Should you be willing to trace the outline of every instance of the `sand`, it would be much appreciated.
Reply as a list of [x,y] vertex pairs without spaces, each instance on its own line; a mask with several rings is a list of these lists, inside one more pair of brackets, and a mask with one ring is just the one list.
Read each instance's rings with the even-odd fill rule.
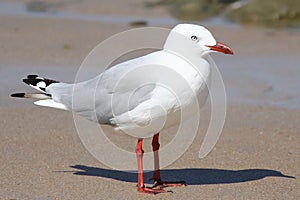
[[[72,114],[68,112],[34,106],[31,100],[10,99],[9,94],[15,91],[31,90],[20,81],[25,75],[35,72],[42,75],[72,82],[80,64],[93,47],[111,35],[132,28],[125,23],[102,23],[97,21],[77,20],[50,17],[7,15],[0,12],[0,78],[1,82],[0,93],[0,164],[0,199],[150,199],[300,199],[299,181],[300,149],[300,131],[299,82],[299,44],[300,34],[298,30],[275,30],[250,28],[233,25],[218,26],[212,23],[207,25],[213,32],[218,40],[230,45],[234,49],[235,55],[230,57],[222,55],[214,56],[223,76],[228,98],[226,123],[219,141],[211,153],[202,160],[197,157],[203,139],[208,117],[203,117],[203,124],[188,151],[174,163],[162,170],[162,176],[168,180],[186,180],[188,187],[170,188],[172,193],[153,195],[140,194],[136,190],[136,174],[113,170],[96,160],[81,143],[74,124]],[[90,15],[147,16],[169,17],[165,9],[159,8],[148,11],[136,0],[117,2],[104,1],[93,1],[73,3],[64,0],[64,6],[57,8],[59,12],[67,11]],[[110,135],[111,140],[133,152],[135,148],[135,140],[124,136]],[[166,145],[171,136],[164,135],[161,139],[161,146]],[[149,152],[151,140],[145,140],[145,149]],[[151,173],[146,173],[146,180],[151,177]],[[163,27],[172,27],[174,24],[167,24]],[[11,1],[17,3],[30,1]],[[203,112],[207,113],[207,105]],[[165,132],[171,132],[173,128]]]

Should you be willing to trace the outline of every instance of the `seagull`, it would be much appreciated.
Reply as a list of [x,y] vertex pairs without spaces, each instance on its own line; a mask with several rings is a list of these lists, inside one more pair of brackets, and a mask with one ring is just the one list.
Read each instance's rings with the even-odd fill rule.
[[[225,54],[233,54],[233,51],[227,46],[221,42],[217,42],[211,32],[203,26],[191,24],[177,24],[169,33],[167,37],[162,50],[156,51],[143,56],[122,62],[109,68],[94,78],[82,82],[71,84],[45,78],[35,75],[29,75],[22,81],[39,91],[36,93],[15,93],[10,96],[14,97],[36,99],[34,104],[43,106],[72,111],[90,120],[100,124],[111,126],[116,129],[131,133],[137,138],[136,151],[138,174],[137,188],[139,192],[153,194],[163,193],[169,191],[164,190],[165,187],[182,186],[186,185],[184,181],[173,182],[163,181],[160,174],[159,159],[159,132],[164,129],[177,124],[186,119],[194,115],[195,109],[188,109],[184,119],[178,118],[178,110],[193,106],[193,94],[199,100],[201,105],[205,103],[208,95],[208,87],[211,77],[210,65],[205,56],[216,51]],[[152,147],[154,155],[154,173],[152,179],[154,183],[153,187],[146,187],[144,183],[143,170],[143,157],[144,151],[142,146],[144,137],[152,137]],[[73,101],[75,89],[80,95],[79,100],[75,105]],[[162,86],[161,82],[171,85],[172,90],[175,90],[176,96],[167,88]],[[170,118],[165,124],[160,122],[166,118]],[[190,62],[190,58],[192,58],[195,62]],[[176,75],[172,76],[173,71]]]

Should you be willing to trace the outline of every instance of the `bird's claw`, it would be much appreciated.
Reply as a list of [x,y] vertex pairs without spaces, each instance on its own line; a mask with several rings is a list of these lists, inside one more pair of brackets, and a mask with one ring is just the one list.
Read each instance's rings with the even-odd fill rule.
[[149,180],[154,180],[154,185],[151,187],[154,189],[161,189],[167,187],[179,187],[186,186],[186,182],[184,181],[163,181],[160,179],[156,179],[152,178]]

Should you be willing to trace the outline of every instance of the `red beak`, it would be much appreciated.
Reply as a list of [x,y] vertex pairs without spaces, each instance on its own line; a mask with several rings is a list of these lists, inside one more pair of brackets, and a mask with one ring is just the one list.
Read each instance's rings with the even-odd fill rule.
[[211,50],[219,52],[226,54],[233,54],[233,51],[230,49],[232,48],[230,48],[224,44],[220,42],[217,42],[217,44],[213,46],[208,46]]

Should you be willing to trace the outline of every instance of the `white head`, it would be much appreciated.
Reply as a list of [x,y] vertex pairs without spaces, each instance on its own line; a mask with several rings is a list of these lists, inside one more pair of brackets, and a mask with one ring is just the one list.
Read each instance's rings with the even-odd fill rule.
[[[213,52],[220,52],[226,54],[233,54],[233,52],[230,48],[223,44],[219,42],[217,42],[209,30],[204,27],[199,25],[189,24],[179,24],[174,27],[171,31],[165,44],[165,49],[170,49],[169,47],[171,47],[171,49],[177,48],[175,43],[176,43],[180,46],[189,46],[193,48],[197,47],[201,50],[202,54]],[[179,41],[179,37],[183,39],[180,43]],[[187,50],[189,49],[184,49]]]

